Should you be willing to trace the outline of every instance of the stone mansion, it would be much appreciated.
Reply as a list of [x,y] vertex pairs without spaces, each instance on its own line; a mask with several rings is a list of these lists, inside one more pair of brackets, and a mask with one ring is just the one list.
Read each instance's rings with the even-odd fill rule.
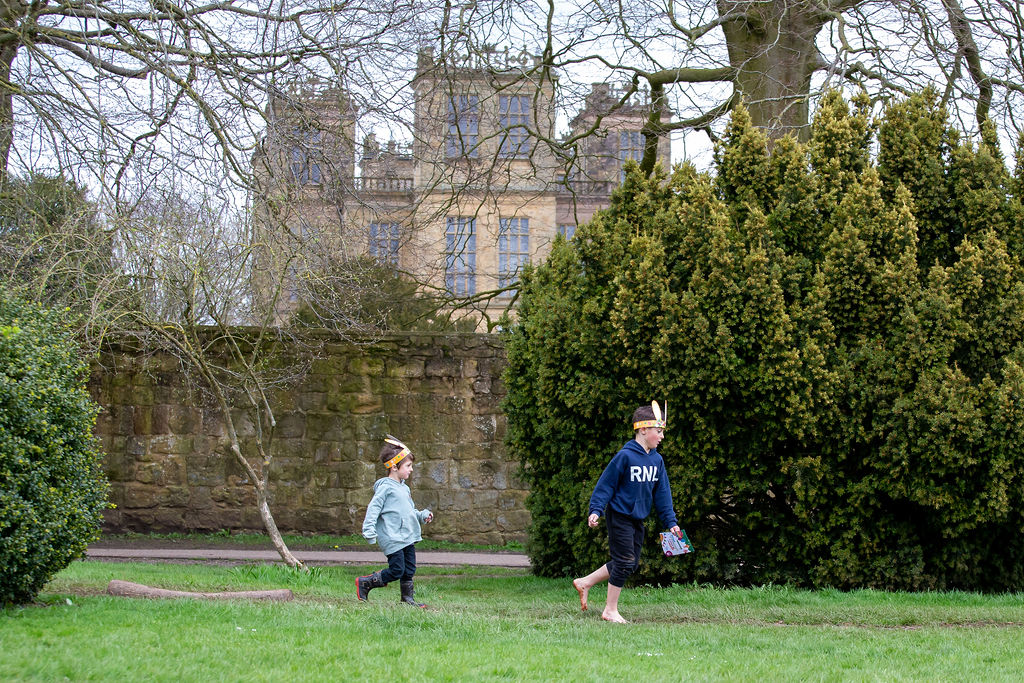
[[[254,201],[256,229],[263,233],[268,258],[288,258],[287,271],[294,280],[323,266],[323,261],[368,256],[394,266],[426,288],[449,295],[463,309],[482,315],[481,327],[496,320],[512,301],[520,266],[547,256],[557,234],[571,240],[577,226],[608,204],[612,189],[622,181],[624,162],[641,159],[645,141],[640,132],[651,106],[644,92],[626,100],[623,89],[607,84],[594,84],[563,135],[556,133],[556,79],[533,78],[522,66],[529,57],[495,66],[493,60],[463,60],[457,67],[435,58],[430,50],[420,50],[410,88],[412,96],[412,143],[380,142],[373,133],[356,142],[356,128],[360,115],[342,88],[328,84],[307,84],[268,103],[268,131],[254,158],[258,187]],[[283,316],[300,305],[301,291],[285,283],[278,310]],[[668,136],[659,141],[658,157],[666,166],[671,162]],[[302,246],[314,239],[326,246],[317,257],[302,253]],[[575,145],[551,144],[579,137]]]

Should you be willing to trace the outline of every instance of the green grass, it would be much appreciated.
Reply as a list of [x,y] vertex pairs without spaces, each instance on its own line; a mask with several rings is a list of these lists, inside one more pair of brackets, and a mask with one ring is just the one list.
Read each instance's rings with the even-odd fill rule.
[[[396,585],[372,591],[368,605],[355,601],[352,580],[367,568],[326,566],[301,575],[278,565],[228,567],[189,565],[76,562],[50,582],[38,605],[0,611],[0,680],[374,680],[636,680],[1019,680],[1019,644],[1024,633],[1024,595],[807,591],[778,587],[726,590],[692,586],[626,589],[620,607],[630,626],[611,625],[598,619],[604,590],[594,590],[591,612],[581,613],[569,581],[536,578],[518,570],[486,568],[423,568],[417,575],[418,597],[432,606],[426,611],[399,605]],[[236,590],[289,587],[297,594],[295,602],[270,604],[244,601],[138,600],[105,596],[102,591],[113,578],[184,590]]]
[[[215,545],[234,545],[249,547],[271,548],[272,546],[266,535],[261,533],[237,533],[224,530],[218,532],[202,533],[138,533],[104,534],[102,540],[106,542],[122,542],[128,545],[137,542],[151,542],[158,541],[185,542]],[[325,550],[340,548],[365,550],[371,546],[359,534],[345,535],[305,535],[283,534],[284,542],[291,548],[303,548]],[[516,542],[510,542],[504,545],[486,545],[425,539],[417,543],[418,550],[474,551],[478,550],[524,552],[523,544]]]

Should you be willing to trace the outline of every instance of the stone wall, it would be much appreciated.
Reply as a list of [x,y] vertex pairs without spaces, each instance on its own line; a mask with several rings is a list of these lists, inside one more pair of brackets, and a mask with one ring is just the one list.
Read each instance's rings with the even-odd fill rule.
[[[271,509],[282,531],[346,534],[359,532],[374,480],[384,475],[378,456],[384,434],[390,432],[409,444],[417,458],[410,483],[417,506],[435,511],[435,522],[424,527],[425,538],[499,544],[524,539],[529,517],[523,502],[527,492],[516,476],[517,464],[506,458],[503,440],[505,422],[498,405],[504,391],[500,378],[505,354],[497,336],[473,334],[411,334],[384,338],[363,344],[328,344],[299,383],[272,396],[277,420],[270,471]],[[188,386],[177,362],[171,357],[145,357],[120,348],[104,355],[93,374],[90,388],[103,409],[96,428],[106,452],[106,469],[112,483],[111,500],[117,507],[106,514],[106,531],[164,531],[262,529],[245,472],[230,454],[221,413]],[[254,453],[255,425],[239,411],[235,416],[245,452]]]

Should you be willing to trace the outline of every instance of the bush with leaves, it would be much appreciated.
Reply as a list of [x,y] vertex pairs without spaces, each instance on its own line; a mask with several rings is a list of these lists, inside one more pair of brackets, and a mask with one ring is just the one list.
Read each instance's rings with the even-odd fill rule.
[[107,500],[108,483],[100,466],[100,451],[92,430],[98,409],[85,390],[84,381],[87,366],[57,312],[1,296],[0,301],[0,603],[24,603],[32,600],[51,577],[81,555],[89,543],[97,538]]
[[423,291],[415,281],[404,276],[393,266],[368,258],[333,261],[326,267],[309,274],[303,282],[302,303],[294,320],[299,326],[331,329],[345,333],[356,331],[368,334],[408,331],[437,332],[472,332],[476,327],[476,319],[472,317],[453,318],[451,308],[446,306],[446,298]]
[[[692,557],[665,559],[650,542],[636,582],[691,580],[746,584],[772,582],[843,587],[1008,589],[1024,586],[1024,443],[1024,270],[1021,263],[1021,168],[1011,177],[988,134],[977,147],[960,141],[933,93],[926,92],[892,106],[874,122],[862,97],[849,104],[835,93],[823,99],[806,146],[787,138],[773,144],[737,109],[716,155],[717,174],[702,174],[687,166],[648,178],[631,172],[608,208],[523,277],[518,323],[507,333],[508,446],[522,464],[533,519],[528,550],[537,573],[558,577],[588,571],[608,558],[604,537],[585,525],[588,497],[603,466],[632,432],[627,421],[634,407],[654,399],[669,401],[669,429],[661,450],[669,469],[677,513],[698,550]],[[875,138],[883,143],[877,160],[869,154]]]
[[0,286],[55,308],[71,307],[73,311],[95,315],[94,305],[98,296],[117,279],[110,268],[113,249],[112,237],[97,217],[97,207],[88,200],[85,189],[62,177],[36,174],[29,177],[11,179],[0,187]]

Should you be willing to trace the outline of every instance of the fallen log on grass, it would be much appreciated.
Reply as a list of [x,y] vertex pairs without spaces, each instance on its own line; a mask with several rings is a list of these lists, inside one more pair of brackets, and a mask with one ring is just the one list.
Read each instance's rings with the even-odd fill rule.
[[243,599],[289,601],[294,597],[290,589],[226,592],[195,592],[171,590],[152,587],[136,583],[118,580],[111,580],[107,589],[108,594],[123,597],[152,598],[189,598],[212,599]]

